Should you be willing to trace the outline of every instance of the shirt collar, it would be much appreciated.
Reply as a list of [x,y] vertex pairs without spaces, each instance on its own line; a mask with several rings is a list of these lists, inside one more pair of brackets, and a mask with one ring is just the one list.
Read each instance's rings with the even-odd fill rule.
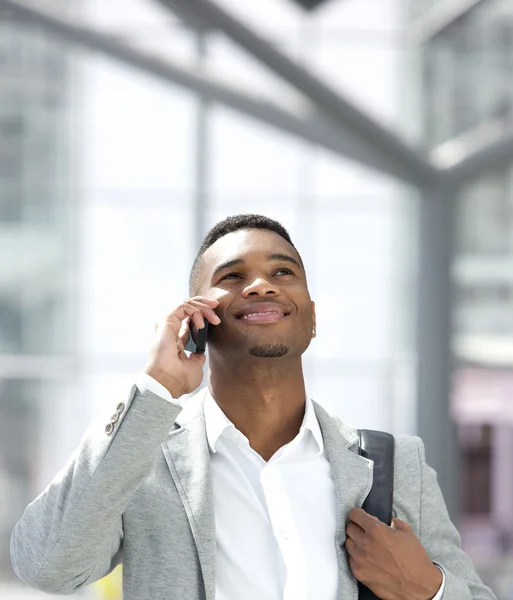
[[219,406],[215,401],[209,391],[207,391],[204,406],[204,411],[205,421],[207,440],[211,451],[215,453],[218,439],[222,436],[226,429],[231,428],[235,429],[234,425],[226,416]]
[[322,454],[324,450],[324,444],[321,430],[313,404],[311,399],[307,396],[305,404],[305,415],[300,430],[310,430],[318,447],[318,455]]
[[[216,453],[216,445],[220,437],[227,432],[228,429],[232,428],[237,431],[234,425],[227,417],[213,398],[209,391],[207,391],[204,406],[204,412],[207,440],[211,451]],[[318,448],[318,455],[322,454],[324,450],[324,446],[322,434],[312,401],[307,396],[305,404],[305,414],[299,433],[309,430],[312,434]]]

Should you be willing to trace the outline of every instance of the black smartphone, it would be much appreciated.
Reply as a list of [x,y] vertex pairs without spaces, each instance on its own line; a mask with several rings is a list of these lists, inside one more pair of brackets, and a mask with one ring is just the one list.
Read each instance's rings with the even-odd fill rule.
[[208,332],[209,322],[205,317],[204,319],[204,326],[202,329],[198,329],[194,323],[190,322],[190,337],[188,342],[186,346],[185,345],[185,350],[195,353],[199,353],[201,354],[205,353]]

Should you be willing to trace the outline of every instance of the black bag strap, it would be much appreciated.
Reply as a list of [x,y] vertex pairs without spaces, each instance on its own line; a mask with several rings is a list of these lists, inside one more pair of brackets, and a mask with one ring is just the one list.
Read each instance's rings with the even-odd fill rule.
[[[395,443],[394,436],[384,431],[365,430],[358,430],[359,440],[359,455],[374,461],[373,474],[373,485],[362,507],[366,511],[388,525],[392,523],[393,511],[394,469],[394,457]],[[359,600],[376,600],[377,596],[363,584],[359,583]]]

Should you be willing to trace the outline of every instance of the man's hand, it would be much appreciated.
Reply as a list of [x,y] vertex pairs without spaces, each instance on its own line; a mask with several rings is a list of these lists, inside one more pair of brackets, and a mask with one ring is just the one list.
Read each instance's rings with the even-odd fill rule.
[[191,319],[199,329],[204,328],[204,317],[215,326],[221,322],[214,310],[218,305],[218,301],[200,296],[196,296],[183,302],[155,326],[155,334],[149,359],[143,371],[151,376],[166,388],[175,399],[196,389],[201,383],[203,377],[202,368],[206,359],[205,355],[192,353],[189,357],[184,350],[190,335],[189,323]]
[[350,510],[349,517],[350,521],[346,528],[347,537],[345,547],[348,553],[350,566],[355,577],[382,600],[430,600],[436,596],[442,584],[443,578],[441,571],[433,564],[420,542],[407,523],[395,518],[391,527],[383,523],[360,508]]

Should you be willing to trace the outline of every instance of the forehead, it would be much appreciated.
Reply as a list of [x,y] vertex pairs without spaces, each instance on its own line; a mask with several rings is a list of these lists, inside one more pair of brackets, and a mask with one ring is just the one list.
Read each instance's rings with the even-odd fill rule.
[[273,253],[283,253],[291,256],[300,262],[300,258],[295,248],[279,235],[272,231],[256,229],[251,229],[247,230],[240,230],[226,235],[219,239],[204,253],[203,260],[204,267],[207,273],[213,270],[219,265],[228,261],[240,259],[247,261],[261,259],[263,259]]

